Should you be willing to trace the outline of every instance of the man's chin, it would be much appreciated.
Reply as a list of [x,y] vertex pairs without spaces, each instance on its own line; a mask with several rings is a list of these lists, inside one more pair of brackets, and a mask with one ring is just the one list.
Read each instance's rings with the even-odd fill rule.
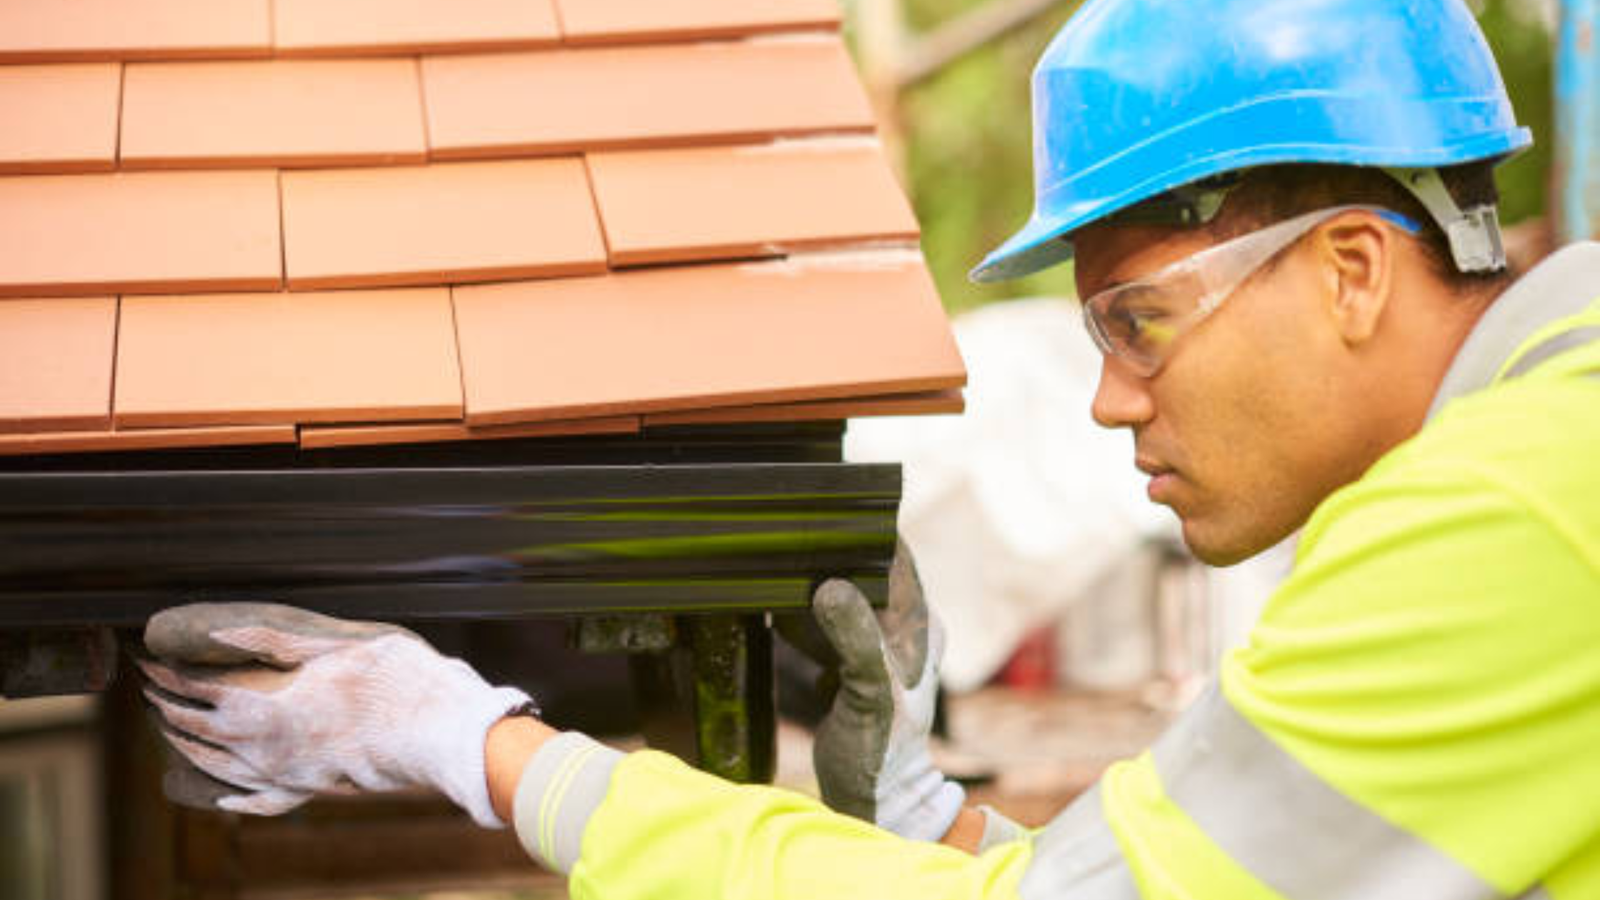
[[1237,535],[1219,534],[1217,529],[1207,527],[1205,523],[1189,518],[1184,518],[1180,516],[1184,543],[1195,558],[1208,565],[1220,568],[1230,567],[1253,557],[1271,545],[1257,546],[1257,542],[1241,540]]

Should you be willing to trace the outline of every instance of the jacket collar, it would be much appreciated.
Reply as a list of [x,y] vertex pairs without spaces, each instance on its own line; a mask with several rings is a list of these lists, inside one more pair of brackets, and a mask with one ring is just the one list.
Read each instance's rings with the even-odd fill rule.
[[1558,250],[1520,278],[1491,304],[1467,337],[1440,385],[1426,417],[1431,420],[1447,402],[1487,387],[1518,348],[1545,324],[1582,312],[1600,296],[1600,242],[1581,241]]

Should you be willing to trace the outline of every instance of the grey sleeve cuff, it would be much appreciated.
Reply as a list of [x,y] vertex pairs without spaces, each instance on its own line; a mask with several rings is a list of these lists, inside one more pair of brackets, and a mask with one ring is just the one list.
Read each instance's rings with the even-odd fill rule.
[[1027,828],[1007,818],[988,805],[978,807],[985,820],[984,830],[976,852],[980,854],[995,846],[1003,843],[1031,839],[1031,833]]
[[614,768],[625,755],[577,732],[564,732],[546,742],[534,755],[521,774],[513,804],[513,822],[519,840],[528,853],[546,867],[564,874],[569,873],[578,860],[583,833],[590,818],[606,795]]

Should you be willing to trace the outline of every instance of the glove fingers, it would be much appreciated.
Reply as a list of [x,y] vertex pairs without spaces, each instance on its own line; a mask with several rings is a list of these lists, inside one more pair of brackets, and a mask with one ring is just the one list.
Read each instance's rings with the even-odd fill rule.
[[169,659],[213,665],[264,663],[288,668],[327,650],[336,642],[340,644],[392,633],[411,634],[404,629],[384,623],[346,621],[279,604],[255,603],[199,603],[162,610],[150,619],[145,628],[145,644],[154,654]]
[[171,666],[156,660],[136,657],[134,661],[146,678],[165,691],[175,696],[194,701],[215,705],[221,701],[226,690],[223,686],[195,673],[180,674]]
[[199,770],[214,779],[251,791],[269,790],[273,785],[254,770],[252,766],[225,750],[191,739],[167,727],[163,727],[163,736],[184,757]]
[[238,794],[239,788],[211,777],[197,768],[182,754],[173,750],[168,753],[168,766],[163,775],[163,793],[173,803],[201,810],[217,810],[223,798]]
[[840,661],[841,696],[849,695],[868,700],[875,706],[888,697],[888,673],[884,663],[882,639],[877,619],[865,596],[850,582],[840,579],[830,579],[819,587],[813,599],[813,611],[819,626],[839,655]]
[[897,547],[890,574],[888,604],[879,616],[886,648],[904,685],[910,688],[921,680],[929,649],[929,613],[910,548],[901,540]]
[[926,644],[926,652],[922,668],[908,688],[916,688],[923,677],[937,677],[946,645],[946,632],[938,616],[929,609]]
[[187,733],[208,741],[223,742],[235,736],[219,725],[213,712],[171,701],[147,686],[143,692],[146,699],[158,711],[161,722],[170,728]]
[[272,788],[247,795],[233,795],[220,798],[217,804],[222,809],[235,812],[266,816],[274,816],[290,811],[311,799],[313,795],[283,788]]
[[348,646],[352,640],[345,638],[297,634],[259,625],[244,625],[214,630],[210,636],[217,643],[240,651],[251,659],[284,668],[296,667],[309,660]]

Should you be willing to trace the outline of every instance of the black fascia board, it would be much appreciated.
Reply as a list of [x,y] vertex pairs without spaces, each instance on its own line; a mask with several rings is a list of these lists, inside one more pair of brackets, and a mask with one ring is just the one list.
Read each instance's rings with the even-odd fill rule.
[[899,466],[812,462],[713,462],[688,464],[419,466],[0,472],[0,628],[138,624],[160,608],[200,600],[258,600],[286,602],[339,615],[398,620],[468,620],[554,615],[771,611],[804,607],[812,586],[827,577],[850,577],[881,603],[894,543],[900,484]]

